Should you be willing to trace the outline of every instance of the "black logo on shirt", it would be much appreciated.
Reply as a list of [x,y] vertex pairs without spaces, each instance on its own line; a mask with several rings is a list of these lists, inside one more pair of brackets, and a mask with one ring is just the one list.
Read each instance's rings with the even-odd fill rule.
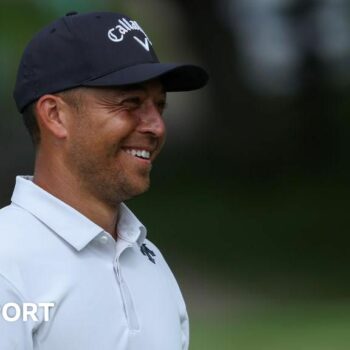
[[143,255],[147,256],[150,261],[155,264],[155,258],[154,260],[155,255],[156,254],[145,245],[147,244],[142,244],[140,248],[141,251]]

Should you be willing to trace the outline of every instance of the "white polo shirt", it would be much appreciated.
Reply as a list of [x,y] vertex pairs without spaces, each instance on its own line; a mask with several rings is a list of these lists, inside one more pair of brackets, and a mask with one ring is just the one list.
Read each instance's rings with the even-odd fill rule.
[[[158,249],[146,238],[146,229],[125,205],[121,205],[117,241],[100,227],[71,207],[34,184],[29,177],[17,177],[16,185],[12,198],[12,204],[0,210],[0,350],[181,350],[188,349],[188,319],[185,305],[176,281]],[[48,321],[45,321],[45,308],[39,306],[35,314],[27,314],[28,321],[23,321],[23,313],[26,303],[55,303],[49,308]],[[20,312],[14,307],[8,303],[15,303],[21,307]]]

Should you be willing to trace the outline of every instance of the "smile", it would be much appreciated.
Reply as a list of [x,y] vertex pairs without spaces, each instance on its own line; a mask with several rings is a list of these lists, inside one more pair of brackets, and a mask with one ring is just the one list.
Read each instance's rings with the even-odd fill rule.
[[149,160],[151,156],[151,153],[149,151],[143,150],[129,149],[125,149],[124,151],[129,154],[133,156],[138,158],[145,159]]

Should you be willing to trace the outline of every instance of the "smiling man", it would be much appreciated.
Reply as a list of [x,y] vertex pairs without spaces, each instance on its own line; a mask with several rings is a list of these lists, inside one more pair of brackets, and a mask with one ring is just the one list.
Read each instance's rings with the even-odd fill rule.
[[17,177],[11,205],[0,210],[0,348],[6,350],[16,349],[27,350],[98,350],[174,350],[187,349],[189,340],[186,308],[176,281],[160,252],[146,237],[146,229],[123,202],[143,193],[149,188],[151,168],[165,141],[165,126],[162,118],[167,92],[199,89],[206,84],[208,77],[205,71],[198,66],[159,63],[150,40],[138,23],[121,14],[103,12],[83,14],[71,13],[49,25],[36,34],[24,51],[18,72],[14,95],[18,109],[22,114],[36,149],[34,176]]

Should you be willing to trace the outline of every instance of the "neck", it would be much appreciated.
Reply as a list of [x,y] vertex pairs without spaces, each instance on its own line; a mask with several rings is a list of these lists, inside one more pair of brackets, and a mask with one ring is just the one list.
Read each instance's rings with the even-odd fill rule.
[[[116,239],[117,237],[116,227],[118,219],[119,203],[112,207],[111,205],[104,203],[83,187],[80,180],[72,174],[62,163],[56,166],[57,162],[52,161],[52,157],[49,162],[39,155],[37,155],[35,166],[33,182],[40,187],[54,196],[72,207],[109,233]],[[50,167],[46,165],[50,163]]]

